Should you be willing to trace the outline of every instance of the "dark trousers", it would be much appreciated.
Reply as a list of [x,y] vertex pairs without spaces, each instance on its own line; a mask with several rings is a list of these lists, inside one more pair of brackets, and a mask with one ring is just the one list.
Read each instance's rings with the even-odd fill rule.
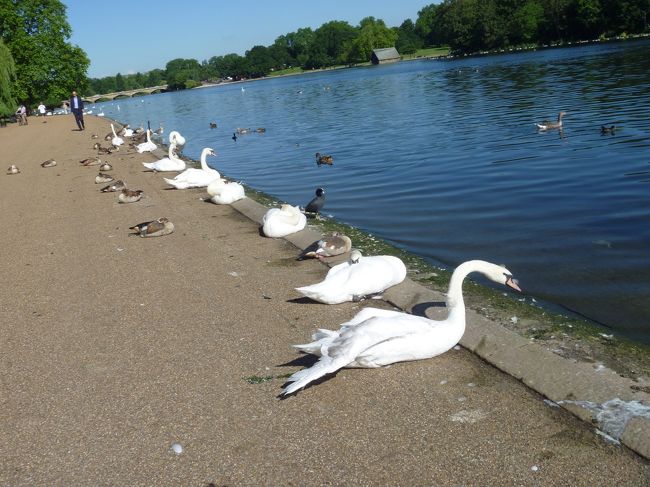
[[84,130],[85,128],[83,117],[83,111],[81,110],[73,110],[73,113],[75,117],[75,120],[79,129],[80,130]]

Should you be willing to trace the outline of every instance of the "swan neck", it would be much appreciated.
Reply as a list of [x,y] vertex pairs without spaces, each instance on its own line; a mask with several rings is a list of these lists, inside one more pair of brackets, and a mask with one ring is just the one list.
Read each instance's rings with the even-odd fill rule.
[[464,302],[462,288],[464,279],[472,272],[477,271],[477,263],[480,261],[469,261],[463,263],[456,268],[453,273],[451,278],[447,295],[447,306],[450,310],[450,315],[456,309],[462,309],[464,314]]
[[204,150],[201,155],[200,162],[202,170],[206,171],[210,169],[209,168],[207,165],[207,160],[206,162],[208,152],[205,150]]
[[175,158],[174,149],[175,151],[175,144],[171,143],[173,144],[170,144],[168,152],[168,157],[170,160]]

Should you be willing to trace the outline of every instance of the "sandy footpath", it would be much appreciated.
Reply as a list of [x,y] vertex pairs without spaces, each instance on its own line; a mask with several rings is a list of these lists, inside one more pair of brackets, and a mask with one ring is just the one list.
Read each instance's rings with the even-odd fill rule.
[[[0,198],[2,202],[0,324],[0,486],[62,485],[197,486],[218,485],[338,485],[641,486],[650,484],[650,464],[630,451],[604,442],[590,427],[560,409],[547,406],[539,395],[462,349],[434,359],[373,370],[347,369],[285,400],[278,399],[285,376],[312,361],[297,354],[289,345],[305,342],[316,327],[334,328],[365,306],[389,306],[379,301],[328,306],[302,300],[293,288],[320,280],[327,269],[316,261],[296,262],[297,249],[286,241],[260,237],[257,225],[229,207],[202,202],[203,190],[168,191],[160,174],[145,172],[141,163],[154,157],[121,151],[101,158],[115,165],[112,173],[146,194],[138,204],[118,204],[116,194],[102,194],[94,183],[97,167],[82,167],[78,161],[93,155],[91,133],[102,136],[110,130],[107,120],[86,116],[86,132],[76,132],[73,116],[58,116],[0,129],[0,160],[3,172],[11,163],[21,168],[21,175],[0,175]],[[173,235],[148,240],[129,235],[128,226],[164,215],[177,226]],[[40,161],[56,158],[57,167],[40,168]],[[175,442],[184,448],[179,456],[171,450]]]

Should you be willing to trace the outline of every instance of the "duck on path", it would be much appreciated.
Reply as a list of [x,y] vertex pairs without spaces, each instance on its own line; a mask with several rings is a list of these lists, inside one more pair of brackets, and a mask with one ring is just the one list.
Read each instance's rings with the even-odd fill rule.
[[57,164],[57,162],[53,159],[49,159],[41,163],[41,165],[43,168],[47,168],[56,166]]
[[364,257],[358,249],[351,252],[349,261],[336,265],[329,270],[324,280],[312,285],[296,288],[298,292],[311,299],[326,304],[338,304],[351,301],[357,302],[366,297],[376,295],[397,284],[401,283],[406,277],[406,267],[400,259],[394,256],[384,255]]
[[144,192],[143,190],[131,190],[125,187],[121,191],[118,195],[118,203],[133,203],[138,201],[141,199]]
[[12,165],[7,169],[7,173],[8,175],[19,174],[20,172],[19,168],[15,165]]
[[126,188],[126,187],[125,183],[121,180],[117,180],[111,184],[104,187],[99,190],[104,193],[109,192],[116,192],[121,191]]
[[113,181],[114,179],[112,176],[99,172],[97,176],[95,178],[95,183],[98,184],[109,182]]
[[560,129],[562,128],[562,119],[568,112],[561,111],[558,115],[557,121],[556,122],[545,120],[539,123],[536,123],[536,125],[539,130]]
[[428,359],[446,352],[456,345],[464,334],[466,323],[462,284],[467,275],[474,272],[480,273],[491,280],[520,292],[518,284],[508,269],[485,261],[473,260],[464,263],[457,267],[452,275],[447,296],[448,317],[441,321],[434,320],[401,312],[368,307],[359,312],[350,321],[343,323],[337,331],[319,329],[312,337],[312,343],[293,346],[302,352],[319,356],[318,362],[309,368],[294,373],[288,380],[289,385],[283,390],[284,396],[296,392],[315,380],[345,367],[374,368],[399,362]]
[[128,228],[135,231],[133,234],[142,237],[155,237],[167,235],[174,231],[174,225],[165,217],[161,217],[156,220],[140,223]]
[[334,232],[331,236],[324,237],[316,242],[315,242],[305,249],[298,258],[298,260],[303,260],[307,258],[315,258],[322,260],[326,257],[330,257],[340,255],[350,251],[352,244],[351,239],[347,236],[338,232]]

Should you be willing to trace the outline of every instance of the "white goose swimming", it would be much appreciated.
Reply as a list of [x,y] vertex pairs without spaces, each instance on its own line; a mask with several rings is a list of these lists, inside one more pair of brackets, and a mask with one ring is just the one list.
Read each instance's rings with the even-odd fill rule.
[[322,282],[295,289],[313,300],[327,304],[337,304],[350,301],[358,301],[363,297],[379,293],[403,281],[406,275],[406,267],[398,257],[386,255],[363,257],[358,250],[353,250],[348,261],[337,265],[331,268]]
[[179,171],[183,171],[186,167],[185,161],[177,157],[175,151],[177,146],[173,143],[169,146],[168,157],[152,162],[144,162],[142,163],[145,167],[154,171],[160,172]]
[[227,182],[222,179],[217,179],[208,185],[207,191],[210,196],[210,201],[216,204],[230,204],[245,197],[244,187],[240,184],[236,182]]
[[183,189],[201,187],[206,187],[212,182],[220,178],[220,173],[216,170],[209,167],[206,161],[208,155],[217,156],[212,148],[204,148],[201,154],[200,162],[201,164],[201,169],[193,168],[189,168],[182,172],[172,179],[164,178],[166,182],[177,189]]
[[466,276],[473,272],[481,273],[493,281],[521,291],[517,283],[506,268],[479,259],[463,263],[455,269],[450,282],[447,297],[448,316],[445,320],[439,321],[395,311],[372,308],[364,308],[351,320],[342,324],[338,331],[320,329],[312,336],[313,342],[294,346],[301,351],[320,356],[318,362],[311,367],[297,372],[288,378],[289,385],[282,391],[286,395],[295,392],[316,379],[345,367],[374,368],[404,361],[422,360],[442,354],[455,346],[464,334],[466,322],[462,288],[462,284]]
[[146,135],[146,142],[136,145],[136,149],[138,153],[149,152],[157,149],[157,145],[151,141],[151,130],[147,128]]
[[298,207],[287,204],[283,204],[280,208],[273,208],[267,211],[262,220],[262,231],[265,236],[275,238],[283,237],[301,230],[306,226],[306,217]]
[[113,136],[111,140],[112,145],[116,146],[120,146],[124,144],[124,142],[122,138],[118,137],[115,131],[114,125],[112,123],[111,126]]
[[171,131],[169,134],[169,142],[170,144],[174,143],[178,146],[184,146],[186,142],[185,138],[177,131]]

